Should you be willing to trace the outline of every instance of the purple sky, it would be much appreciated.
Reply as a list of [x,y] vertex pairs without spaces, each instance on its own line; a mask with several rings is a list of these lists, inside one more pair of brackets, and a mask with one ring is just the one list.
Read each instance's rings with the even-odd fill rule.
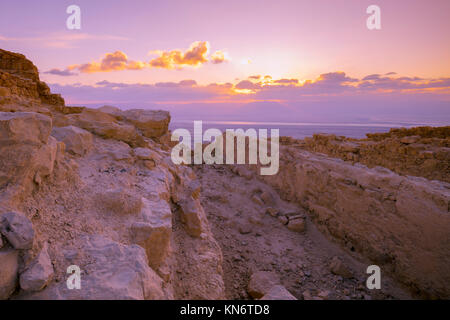
[[[0,6],[0,48],[23,53],[39,67],[43,80],[49,83],[54,91],[62,93],[68,104],[100,105],[111,104],[123,107],[141,107],[169,109],[179,118],[201,117],[210,119],[218,117],[236,120],[270,120],[276,118],[285,121],[375,121],[382,120],[450,123],[450,1],[382,0],[248,1],[202,1],[139,0],[121,1],[2,0]],[[67,30],[66,25],[66,9],[71,3],[81,7],[81,30]],[[381,9],[381,30],[367,30],[366,25],[366,7],[376,3]]]

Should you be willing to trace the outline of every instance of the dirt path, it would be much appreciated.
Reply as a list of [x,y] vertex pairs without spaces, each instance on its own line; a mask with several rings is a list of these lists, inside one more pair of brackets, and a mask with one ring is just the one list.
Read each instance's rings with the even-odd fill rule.
[[[369,262],[354,254],[351,255],[329,240],[316,229],[310,220],[306,217],[306,231],[300,233],[289,230],[278,218],[266,213],[268,207],[276,208],[282,214],[298,214],[307,216],[306,212],[298,206],[281,200],[273,189],[256,179],[249,177],[245,178],[234,173],[226,166],[203,166],[195,168],[202,185],[202,203],[207,214],[214,236],[222,248],[224,276],[227,298],[232,299],[251,299],[246,290],[251,274],[256,271],[272,271],[279,275],[284,286],[298,299],[373,299],[406,298],[410,296],[387,276],[382,276],[382,290],[369,290],[364,286],[367,276],[365,272]],[[333,257],[339,257],[344,267],[351,271],[355,277],[349,279],[332,273],[330,269],[330,263]]]

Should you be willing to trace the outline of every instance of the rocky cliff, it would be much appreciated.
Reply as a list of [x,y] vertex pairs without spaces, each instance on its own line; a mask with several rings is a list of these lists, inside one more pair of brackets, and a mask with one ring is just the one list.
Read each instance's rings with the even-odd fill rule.
[[[199,199],[199,187],[192,168],[172,165],[166,144],[170,117],[167,111],[122,110],[106,107],[101,110],[65,106],[64,101],[59,95],[51,94],[45,83],[41,82],[35,66],[22,55],[0,50],[0,299],[167,299],[179,298],[202,299],[220,299],[225,297],[222,273],[222,252],[212,234],[204,211]],[[73,265],[80,267],[83,290],[69,290],[66,282],[68,267]],[[195,274],[195,281],[185,282],[182,278]],[[189,256],[183,261],[179,256]]]

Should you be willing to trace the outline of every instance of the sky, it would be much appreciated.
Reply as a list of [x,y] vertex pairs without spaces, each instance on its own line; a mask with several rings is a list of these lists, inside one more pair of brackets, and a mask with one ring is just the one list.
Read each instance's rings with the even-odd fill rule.
[[[0,6],[0,48],[23,53],[38,66],[43,81],[47,82],[54,92],[62,93],[67,104],[93,106],[114,105],[124,108],[149,108],[168,109],[177,118],[193,118],[268,121],[405,121],[450,124],[450,1],[446,0],[307,0],[254,1],[250,0],[207,1],[137,0],[122,1],[84,0],[2,0]],[[81,10],[81,30],[69,30],[65,22],[70,15],[65,11],[69,5],[77,5]],[[370,4],[380,7],[381,30],[369,30],[365,23],[370,15],[365,11]]]

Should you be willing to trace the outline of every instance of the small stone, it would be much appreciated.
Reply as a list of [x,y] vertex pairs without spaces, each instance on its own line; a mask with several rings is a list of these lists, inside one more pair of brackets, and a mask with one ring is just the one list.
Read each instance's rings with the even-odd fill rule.
[[331,262],[330,265],[330,269],[333,274],[341,276],[344,278],[352,278],[353,276],[352,272],[348,269],[348,267],[344,265],[344,264],[338,257],[334,257]]
[[248,221],[252,224],[261,226],[262,225],[263,225],[262,219],[257,216],[250,216],[248,219]]
[[277,217],[279,212],[278,209],[272,207],[268,207],[266,210],[266,214],[267,213],[273,217]]
[[323,299],[324,300],[328,300],[328,299],[330,295],[330,291],[326,290],[322,290],[324,291],[320,291],[317,296]]
[[297,300],[284,286],[280,285],[275,285],[260,299],[263,300]]
[[274,202],[273,196],[268,192],[266,191],[262,193],[260,197],[261,197],[262,201],[267,205],[272,205]]
[[33,242],[34,236],[34,232],[31,221],[25,216],[21,214],[14,212],[8,212],[0,216],[0,231],[6,238],[12,246],[16,249],[31,249]]
[[419,140],[420,140],[421,137],[419,136],[406,136],[400,139],[400,141],[401,143],[406,144],[410,144],[415,143]]
[[288,218],[285,216],[278,216],[278,219],[283,225],[287,225],[288,223]]
[[311,291],[305,290],[302,294],[304,300],[313,300],[312,296],[310,292]]
[[245,224],[246,225],[240,225],[238,229],[240,234],[247,234],[251,233],[251,229],[250,226]]
[[265,271],[259,271],[252,274],[247,288],[248,293],[255,299],[259,299],[269,292],[272,287],[276,285],[280,284],[280,279],[276,273]]
[[252,199],[252,201],[258,205],[262,206],[263,205],[264,205],[263,201],[261,199],[258,195],[254,195],[251,199]]
[[154,166],[156,166],[154,161],[152,160],[145,160],[144,163],[145,167],[149,169],[152,169],[156,167]]
[[243,260],[242,259],[241,255],[237,254],[236,254],[232,257],[233,261],[239,262]]
[[296,218],[294,219],[290,218],[288,222],[287,228],[292,231],[298,232],[302,232],[305,231],[306,227],[306,222],[304,218]]

